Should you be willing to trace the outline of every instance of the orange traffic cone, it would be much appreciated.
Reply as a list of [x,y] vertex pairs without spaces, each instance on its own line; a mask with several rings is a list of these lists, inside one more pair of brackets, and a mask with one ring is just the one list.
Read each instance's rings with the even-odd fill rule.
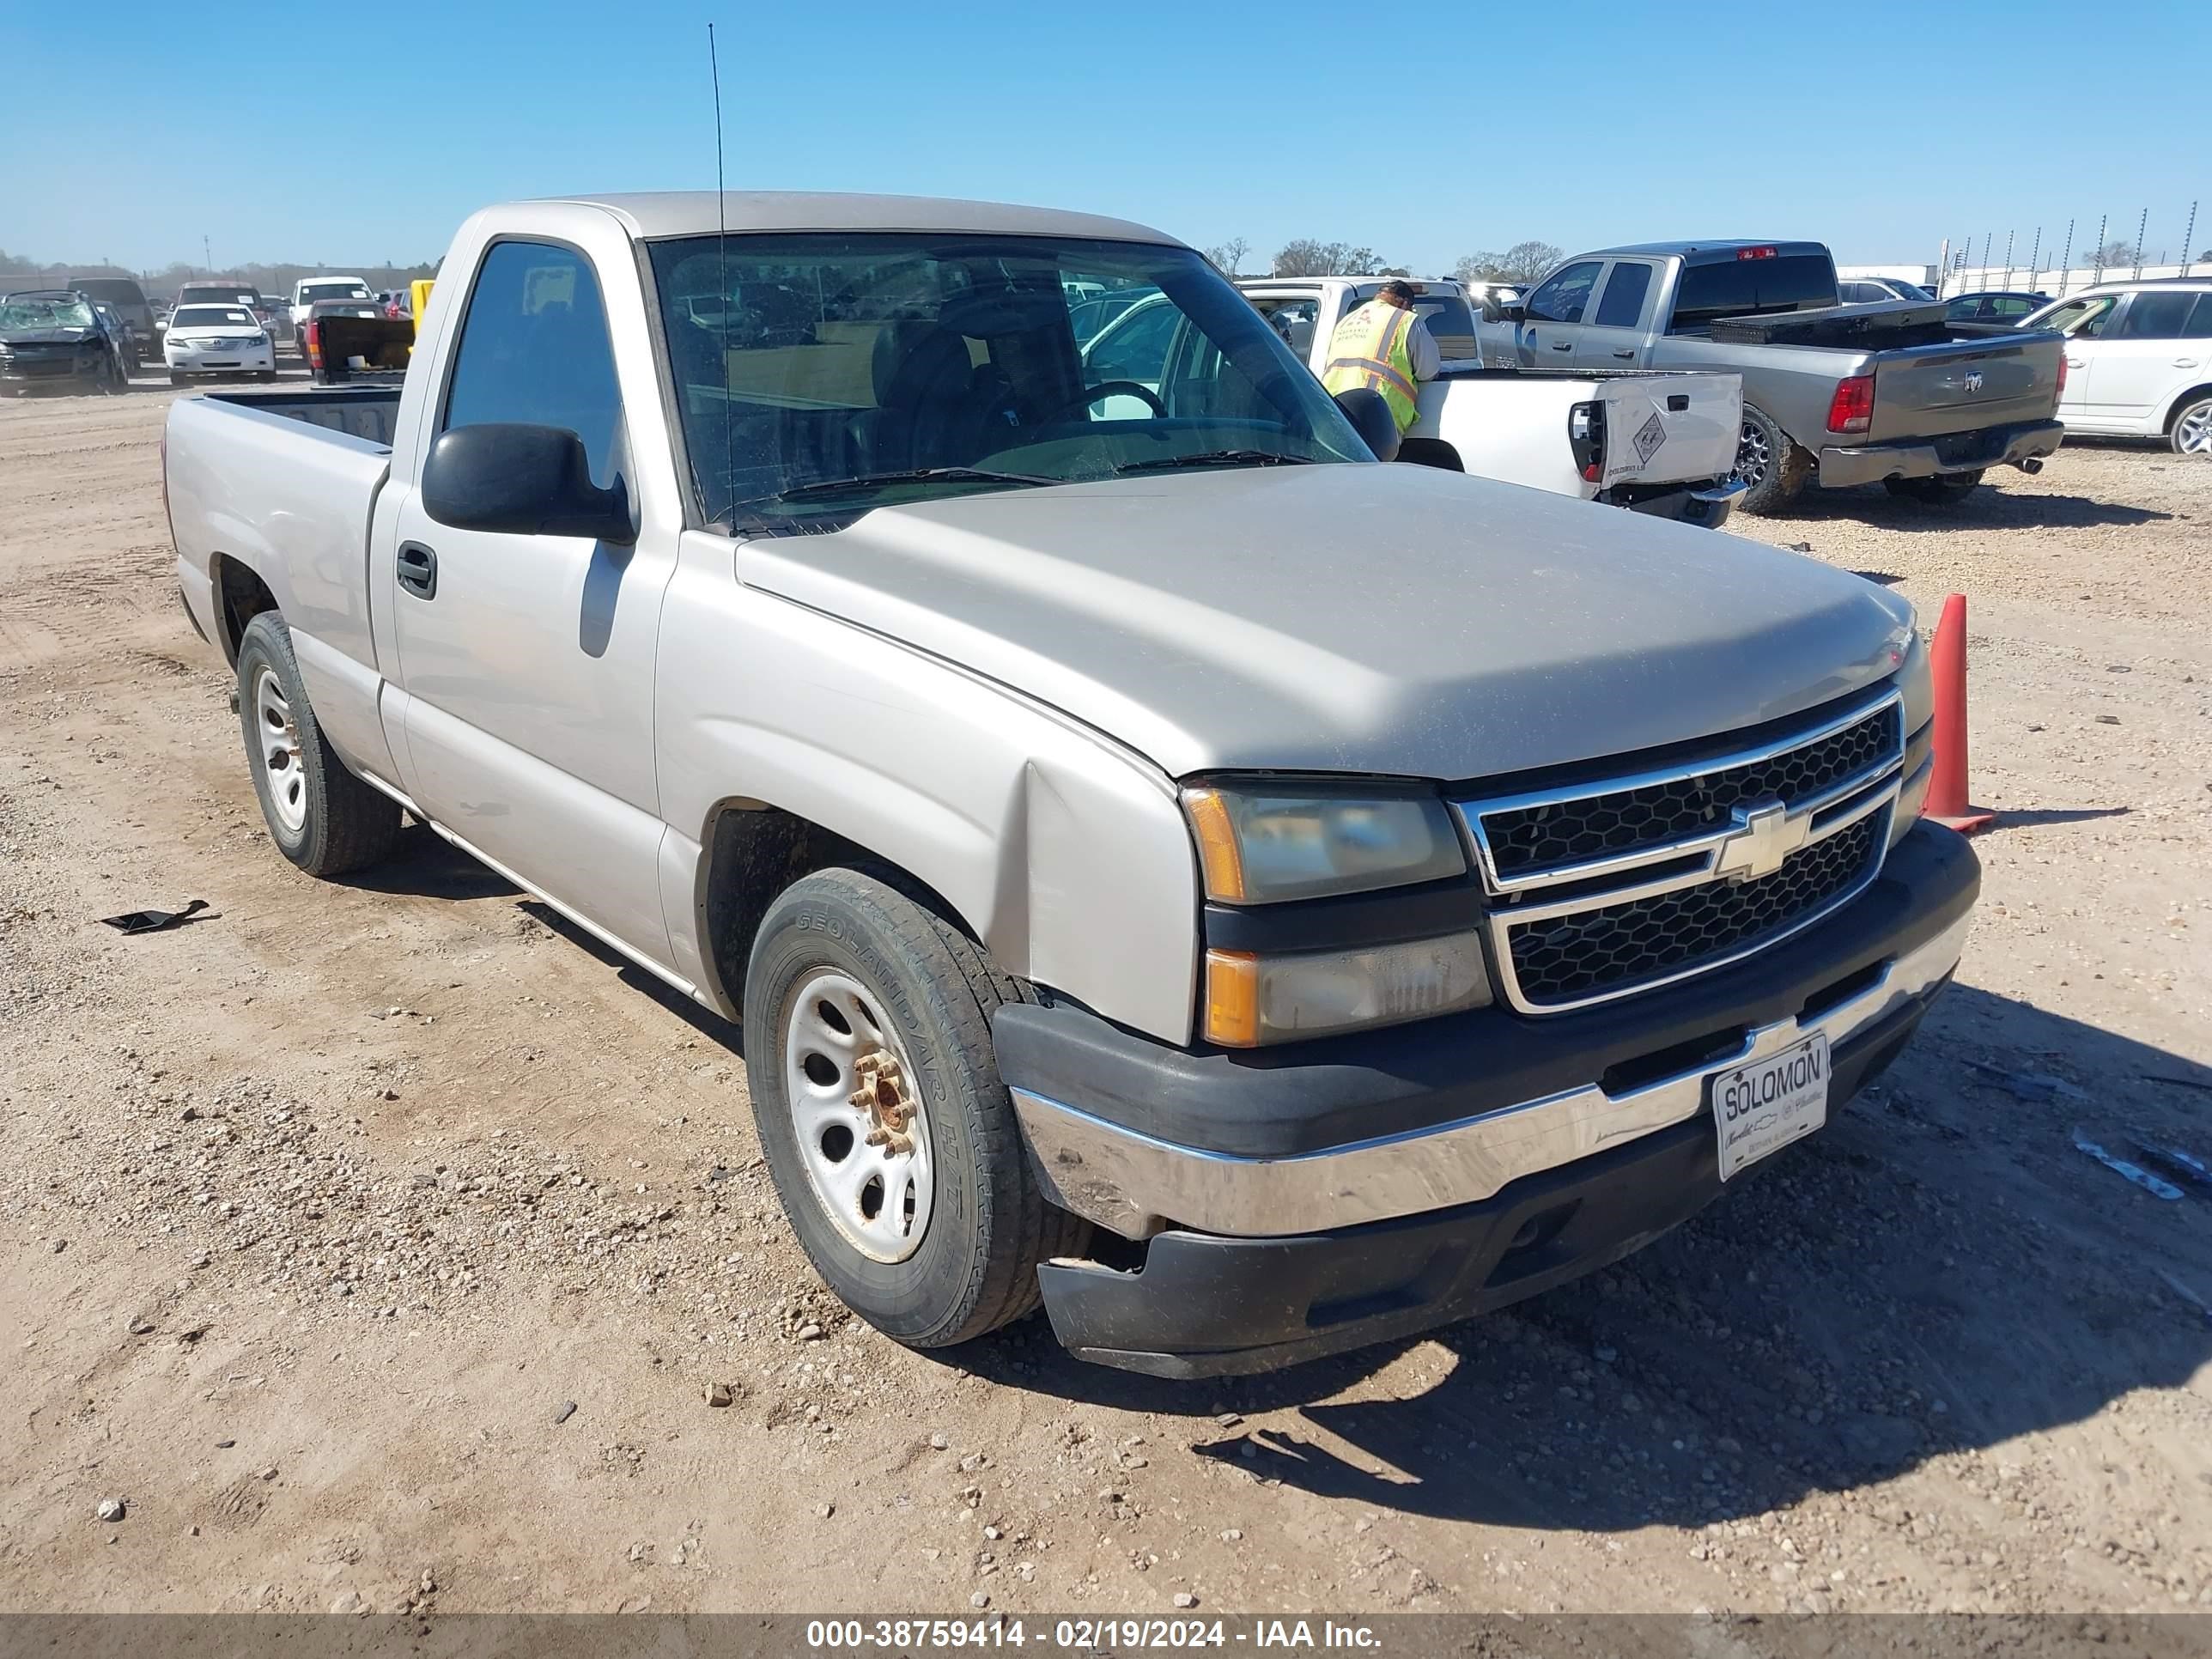
[[1969,835],[1993,823],[1996,814],[1969,806],[1966,683],[1966,626],[1965,595],[1954,593],[1947,598],[1930,649],[1934,699],[1933,771],[1922,815],[1961,833]]

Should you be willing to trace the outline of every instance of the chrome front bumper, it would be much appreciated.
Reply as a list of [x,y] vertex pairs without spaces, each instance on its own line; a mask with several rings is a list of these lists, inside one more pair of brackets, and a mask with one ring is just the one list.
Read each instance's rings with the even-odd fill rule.
[[1815,1014],[1756,1026],[1736,1051],[1613,1096],[1595,1084],[1551,1094],[1428,1129],[1284,1158],[1237,1157],[1159,1140],[1018,1085],[1011,1094],[1050,1200],[1126,1237],[1143,1238],[1170,1224],[1200,1232],[1248,1237],[1286,1237],[1388,1219],[1489,1199],[1517,1178],[1559,1168],[1695,1116],[1706,1109],[1706,1083],[1715,1073],[1782,1048],[1815,1030],[1837,1048],[1928,996],[1956,969],[1970,921],[1963,915],[1938,933],[1884,963],[1869,983]]

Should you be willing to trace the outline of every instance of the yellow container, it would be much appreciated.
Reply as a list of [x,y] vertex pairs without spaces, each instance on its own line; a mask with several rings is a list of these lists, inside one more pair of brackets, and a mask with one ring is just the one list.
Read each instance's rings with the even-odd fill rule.
[[433,284],[432,279],[415,280],[410,284],[410,300],[412,316],[418,334]]

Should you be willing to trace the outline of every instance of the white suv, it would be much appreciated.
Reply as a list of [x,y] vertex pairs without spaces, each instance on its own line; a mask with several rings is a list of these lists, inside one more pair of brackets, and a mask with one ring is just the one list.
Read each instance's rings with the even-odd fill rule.
[[2049,305],[2021,320],[2021,329],[2056,329],[2066,336],[2066,380],[2057,413],[2071,433],[2166,438],[2179,454],[2212,459],[2212,276],[2103,283]]

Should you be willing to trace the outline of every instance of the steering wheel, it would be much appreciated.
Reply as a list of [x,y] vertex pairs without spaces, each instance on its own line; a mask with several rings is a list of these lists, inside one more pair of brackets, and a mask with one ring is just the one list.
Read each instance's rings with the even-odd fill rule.
[[1147,404],[1156,417],[1166,418],[1167,413],[1164,402],[1155,392],[1140,383],[1125,380],[1114,380],[1087,386],[1075,398],[1051,410],[1042,423],[1048,424],[1089,407],[1109,396],[1121,394],[1134,396]]

